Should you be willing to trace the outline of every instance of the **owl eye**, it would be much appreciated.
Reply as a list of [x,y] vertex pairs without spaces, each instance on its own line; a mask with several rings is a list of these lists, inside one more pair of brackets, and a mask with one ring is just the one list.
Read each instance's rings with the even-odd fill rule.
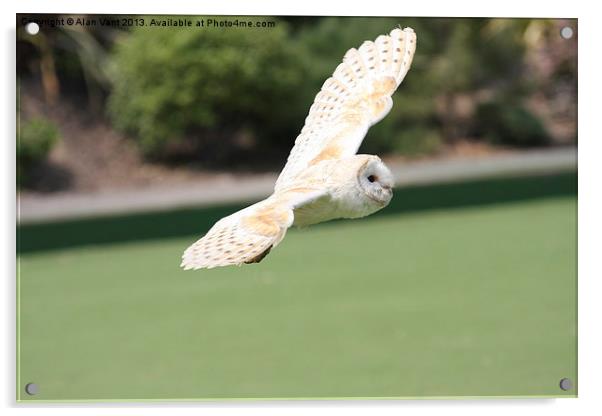
[[369,175],[367,178],[369,182],[373,183],[374,182],[378,179],[377,178],[375,175]]

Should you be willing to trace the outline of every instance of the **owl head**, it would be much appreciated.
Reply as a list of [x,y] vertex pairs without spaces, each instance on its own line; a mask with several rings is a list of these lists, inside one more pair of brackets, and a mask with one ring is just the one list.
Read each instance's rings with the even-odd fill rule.
[[365,194],[369,198],[381,208],[389,204],[393,194],[394,179],[392,174],[386,165],[382,162],[380,158],[376,156],[367,156],[364,164],[359,169],[357,173],[357,178],[360,188]]

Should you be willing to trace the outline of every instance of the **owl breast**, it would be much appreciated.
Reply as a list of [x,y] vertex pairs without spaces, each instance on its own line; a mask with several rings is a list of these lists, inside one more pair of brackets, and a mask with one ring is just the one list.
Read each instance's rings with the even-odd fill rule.
[[328,221],[333,219],[340,218],[338,210],[332,203],[330,196],[325,198],[321,198],[311,203],[295,209],[294,212],[294,220],[293,225],[299,227],[303,227],[322,222]]
[[387,205],[376,201],[357,188],[351,186],[344,189],[340,189],[329,198],[322,198],[294,210],[294,220],[293,225],[301,227],[328,221],[335,219],[345,218],[350,219],[363,217],[371,214],[381,209]]
[[[357,180],[356,174],[358,170],[353,170],[345,169],[345,174],[339,175],[337,171],[332,172],[332,176],[321,183],[327,190],[326,196],[294,209],[294,220],[293,225],[301,227],[337,219],[345,218],[350,219],[363,217],[371,214],[383,208],[388,204],[389,200],[384,201],[374,197],[365,191]],[[345,167],[346,163],[337,162]],[[350,166],[347,163],[346,169]]]
[[[390,178],[390,173],[377,156],[368,155],[354,155],[340,159],[323,161],[309,168],[292,183],[290,189],[307,188],[322,192],[323,196],[310,202],[294,208],[294,220],[293,225],[301,227],[340,218],[360,218],[371,214],[385,207],[389,202],[391,197]],[[380,189],[379,182],[383,182],[388,189]],[[364,183],[371,178],[375,183]],[[388,195],[382,195],[385,190]],[[286,189],[281,193],[287,193]]]

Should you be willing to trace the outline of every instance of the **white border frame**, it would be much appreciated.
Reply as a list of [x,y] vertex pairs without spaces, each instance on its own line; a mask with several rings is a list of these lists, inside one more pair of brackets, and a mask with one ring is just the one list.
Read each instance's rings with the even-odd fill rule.
[[[141,414],[164,414],[167,409],[183,414],[196,414],[201,412],[230,414],[243,410],[252,414],[280,413],[284,410],[290,414],[305,414],[309,411],[321,414],[330,414],[337,409],[349,414],[372,412],[386,414],[409,410],[423,414],[434,414],[443,411],[450,415],[486,414],[503,416],[516,411],[550,415],[587,414],[600,408],[600,390],[602,338],[598,316],[602,316],[598,298],[602,292],[602,272],[599,261],[600,217],[602,205],[599,179],[602,175],[599,159],[602,154],[602,138],[599,132],[597,100],[601,93],[600,82],[599,24],[592,2],[564,1],[531,2],[514,0],[478,3],[473,0],[401,2],[374,0],[360,4],[343,1],[330,2],[311,0],[291,4],[275,0],[231,0],[227,2],[173,0],[151,4],[130,4],[120,0],[109,0],[84,5],[81,0],[55,0],[51,2],[37,0],[20,0],[18,4],[2,2],[0,18],[3,22],[2,59],[0,80],[5,96],[0,102],[0,124],[4,132],[2,143],[3,173],[0,189],[2,200],[0,263],[4,272],[0,349],[3,362],[0,383],[1,402],[9,415],[42,411],[54,415],[77,414],[128,415]],[[378,401],[297,401],[200,403],[114,404],[41,405],[17,404],[15,400],[15,162],[15,16],[16,12],[25,13],[43,12],[52,13],[125,13],[297,15],[358,15],[363,16],[393,15],[458,17],[464,16],[509,17],[567,17],[579,19],[579,128],[579,259],[579,399],[567,399],[440,400]]]

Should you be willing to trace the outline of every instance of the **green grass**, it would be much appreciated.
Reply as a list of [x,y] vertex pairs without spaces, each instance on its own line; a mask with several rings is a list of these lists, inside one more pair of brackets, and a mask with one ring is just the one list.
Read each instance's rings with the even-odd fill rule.
[[19,386],[35,381],[41,387],[38,396],[19,395],[21,400],[307,397],[468,396],[535,395],[572,396],[577,391],[562,392],[557,385],[562,377],[576,378],[576,197],[554,197],[482,206],[380,215],[369,219],[337,222],[304,230],[293,230],[261,264],[185,273],[179,269],[179,257],[193,236],[24,253],[19,256]]

